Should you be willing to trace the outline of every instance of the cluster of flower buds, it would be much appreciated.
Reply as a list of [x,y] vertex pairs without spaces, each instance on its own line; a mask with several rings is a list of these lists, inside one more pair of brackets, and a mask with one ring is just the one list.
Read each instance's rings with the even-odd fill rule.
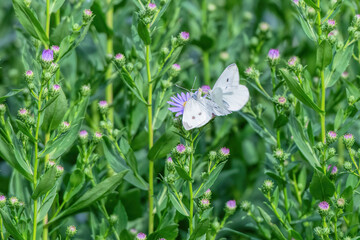
[[231,215],[235,212],[237,207],[236,202],[235,200],[231,200],[227,201],[225,208],[225,212],[230,215]]
[[264,181],[261,187],[261,191],[265,194],[267,194],[271,192],[273,190],[274,184],[272,180],[271,180],[268,179]]
[[60,124],[59,129],[59,133],[63,133],[69,130],[70,128],[70,123],[66,121],[64,121]]
[[172,37],[171,41],[172,45],[172,46],[174,49],[180,46],[182,46],[186,44],[188,42],[190,38],[190,34],[187,32],[184,31],[180,33],[179,34],[177,37]]
[[332,19],[329,19],[323,23],[321,27],[323,31],[327,34],[335,29],[336,25],[336,21]]
[[56,95],[60,94],[61,88],[61,86],[57,84],[55,84],[51,86],[50,91],[50,96],[53,97],[58,96]]
[[21,108],[18,112],[18,118],[23,122],[29,127],[31,127],[35,125],[35,121],[33,117],[26,108]]
[[300,74],[303,70],[304,69],[301,63],[300,64],[300,59],[296,56],[294,56],[290,58],[287,63],[288,68],[293,71],[296,75]]
[[143,10],[142,8],[139,12],[139,16],[141,20],[142,21],[146,24],[150,24],[152,22],[155,15],[158,10],[158,8],[156,4],[151,2],[147,4]]
[[352,22],[350,27],[348,29],[350,36],[353,36],[355,40],[359,40],[360,38],[360,14],[356,14],[358,15],[355,15]]
[[83,12],[83,19],[82,17],[83,24],[85,24],[89,23],[93,16],[93,12],[89,9],[85,9]]
[[275,67],[278,63],[280,58],[280,54],[278,49],[270,49],[268,53],[267,58],[269,62],[269,64],[271,67]]

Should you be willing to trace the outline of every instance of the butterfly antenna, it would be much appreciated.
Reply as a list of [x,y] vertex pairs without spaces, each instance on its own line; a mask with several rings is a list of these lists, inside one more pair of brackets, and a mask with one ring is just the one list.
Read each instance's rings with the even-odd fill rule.
[[196,82],[197,77],[195,75],[195,81],[194,79],[193,85],[191,89],[191,90],[195,90],[194,87],[194,86]]
[[189,90],[177,84],[175,84],[175,86],[188,92],[191,92]]

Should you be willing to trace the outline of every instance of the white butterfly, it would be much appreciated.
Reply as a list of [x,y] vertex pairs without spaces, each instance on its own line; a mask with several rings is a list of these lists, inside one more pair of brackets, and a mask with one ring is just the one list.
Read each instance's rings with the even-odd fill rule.
[[201,127],[208,123],[214,116],[221,116],[230,114],[231,112],[240,110],[247,102],[249,98],[249,92],[246,86],[239,84],[239,72],[236,64],[231,64],[223,72],[215,84],[212,90],[210,90],[208,95],[201,97],[201,90],[191,96],[191,99],[187,101],[184,110],[182,123],[185,129],[188,130]]

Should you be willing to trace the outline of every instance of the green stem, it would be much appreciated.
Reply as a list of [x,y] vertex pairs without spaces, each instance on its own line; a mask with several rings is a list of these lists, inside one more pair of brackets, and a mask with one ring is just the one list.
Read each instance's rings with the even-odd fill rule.
[[334,217],[334,230],[335,240],[338,240],[337,227],[337,212]]
[[222,221],[221,222],[220,226],[214,235],[214,236],[210,239],[215,240],[218,232],[223,228],[225,224],[227,219],[228,219],[229,215],[227,214],[226,213]]
[[[42,100],[43,86],[41,86],[40,93],[39,92],[38,109],[37,118],[35,134],[35,151],[34,149],[35,155],[34,169],[33,178],[33,184],[35,190],[37,183],[37,175],[39,162],[38,153],[39,134],[41,115],[41,111]],[[37,199],[34,200],[34,201],[33,230],[33,240],[36,240],[37,228],[37,206]]]
[[[46,0],[46,34],[49,39],[50,27],[50,20],[51,16],[50,7],[50,0]],[[48,48],[49,46],[47,45],[44,47]]]
[[0,218],[0,229],[1,239],[4,240],[5,240],[3,232],[3,221],[1,216]]
[[[273,99],[275,99],[276,89],[275,90],[276,86],[275,77],[276,71],[275,67],[272,67],[271,70],[271,76],[273,88],[272,92],[273,94]],[[276,129],[277,143],[277,147],[280,148],[281,148],[280,131],[280,129],[278,128]],[[274,101],[274,107],[275,119],[279,118],[278,117],[278,112],[276,107],[276,103]]]
[[203,59],[204,75],[204,81],[206,85],[210,85],[210,75],[209,58],[209,53],[208,51],[204,51],[203,54]]
[[[194,204],[193,195],[193,191],[192,180],[188,181],[190,198],[189,200],[190,210],[189,208],[190,213],[189,214],[189,229],[190,237],[193,232],[193,218]],[[192,139],[190,144],[191,150],[189,166],[189,175],[191,179],[192,177],[192,173],[193,157],[194,148],[193,150],[194,143],[193,145],[194,141],[193,139]]]
[[[107,26],[111,31],[113,28],[113,13],[114,9],[112,5],[111,0],[107,0],[107,2],[109,6],[109,8],[106,14],[106,22]],[[113,102],[113,83],[109,82],[106,88],[105,96],[106,100],[110,106]],[[112,55],[113,53],[113,40],[112,35],[108,34],[107,39],[107,51],[106,49],[107,54]],[[108,64],[107,69],[105,75],[105,79],[106,81],[110,81],[111,78],[112,72],[112,64]],[[108,112],[108,118],[111,122],[113,125],[114,119],[114,109],[115,108],[111,107]]]
[[278,219],[288,232],[289,231],[291,230],[281,217],[277,210],[276,206],[274,204],[271,200],[270,192],[269,191],[267,195],[268,201],[269,201],[274,213]]
[[[150,58],[150,45],[146,45],[145,47],[146,53],[146,66],[148,82],[148,107],[147,105],[148,111],[148,133],[149,151],[153,146],[153,138],[152,109],[152,98],[153,84],[151,79]],[[153,211],[154,207],[154,197],[153,199],[154,191],[154,184],[153,180],[154,176],[154,163],[153,159],[149,159],[149,189],[148,193],[149,205],[149,220],[148,224],[149,232],[150,235],[153,231],[154,227],[154,215]],[[147,27],[150,28],[150,26]]]

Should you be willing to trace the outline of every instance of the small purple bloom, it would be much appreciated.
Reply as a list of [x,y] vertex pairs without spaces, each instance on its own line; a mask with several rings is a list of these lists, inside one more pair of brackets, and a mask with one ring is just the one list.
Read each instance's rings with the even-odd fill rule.
[[299,6],[299,0],[293,0],[293,3],[298,6]]
[[172,68],[175,70],[180,71],[181,70],[181,66],[178,64],[176,63],[172,65]]
[[95,135],[95,137],[100,138],[102,137],[102,133],[98,132],[96,132]]
[[170,98],[172,101],[168,101],[167,103],[175,107],[172,107],[168,108],[170,111],[176,113],[175,117],[177,117],[183,114],[183,113],[186,103],[191,97],[190,93],[186,93],[186,94],[182,92],[181,94],[177,94],[177,98],[176,96],[174,96]]
[[202,92],[206,94],[208,94],[211,89],[211,87],[207,85],[203,85],[201,88]]
[[27,71],[26,72],[26,76],[29,77],[33,76],[33,71],[29,70]]
[[58,53],[60,49],[60,47],[56,45],[52,45],[54,46],[51,46],[51,50],[55,53]]
[[334,175],[336,174],[338,170],[337,166],[333,166],[332,168],[332,165],[328,165],[327,170],[328,172],[331,168],[331,174]]
[[145,240],[146,238],[146,234],[142,233],[138,233],[136,238],[138,239],[136,240]]
[[336,138],[337,136],[336,132],[332,131],[329,131],[328,134],[329,137],[332,138]]
[[25,108],[21,108],[19,111],[19,115],[27,115],[28,114],[28,110]]
[[330,19],[326,22],[331,26],[335,26],[335,22],[336,24],[335,20],[331,19]]
[[356,14],[355,17],[358,19],[360,19],[360,14]]
[[90,17],[90,15],[91,17],[93,13],[92,12],[90,9],[85,9],[84,11],[84,15],[86,15]]
[[286,98],[282,96],[278,98],[278,102],[281,106],[282,105],[286,103]]
[[210,201],[207,199],[205,198],[201,200],[201,204],[205,207],[209,206],[210,205]]
[[120,60],[124,58],[124,55],[120,53],[119,53],[115,55],[115,60]]
[[184,153],[186,149],[186,147],[182,144],[180,144],[176,146],[176,151],[179,153]]
[[101,100],[100,102],[99,100],[99,105],[98,103],[99,107],[104,108],[108,107],[108,105],[107,101],[103,100]]
[[221,154],[225,156],[228,156],[230,154],[230,150],[228,148],[224,147],[220,149]]
[[181,31],[180,36],[183,40],[189,40],[190,34],[187,32],[182,32]]
[[229,200],[226,204],[226,208],[229,210],[233,210],[236,209],[236,201],[234,200]]
[[79,134],[80,138],[87,138],[88,136],[88,132],[85,130],[81,130]]
[[52,85],[54,86],[52,87],[54,92],[58,92],[61,88],[61,86],[57,84],[54,84],[56,85]]
[[279,50],[277,49],[270,49],[268,53],[268,55],[269,59],[274,60],[280,59],[278,58],[280,57]]
[[168,157],[166,161],[168,165],[169,164],[173,164],[173,161],[171,157]]
[[325,211],[329,210],[330,206],[328,202],[324,201],[323,201],[321,202],[320,202],[318,206],[321,210]]
[[3,195],[1,195],[0,198],[0,202],[5,202],[6,201],[6,197]]
[[353,135],[350,133],[348,133],[344,135],[344,139],[351,140],[349,139],[353,139]]
[[49,167],[51,167],[55,166],[55,162],[50,160],[51,161],[47,161],[49,162],[47,163]]
[[42,60],[45,62],[52,62],[54,60],[53,51],[54,50],[49,49],[45,49],[44,51],[43,49],[42,56]]
[[345,71],[345,73],[344,71],[341,75],[342,78],[347,79],[349,77],[349,73]]
[[294,56],[290,58],[288,62],[288,65],[291,66],[295,66],[295,65],[297,62],[298,58],[295,56]]
[[204,192],[208,194],[209,193],[211,193],[211,191],[212,190],[208,189]]
[[150,3],[146,6],[151,10],[152,10],[156,8],[156,4],[154,3]]

